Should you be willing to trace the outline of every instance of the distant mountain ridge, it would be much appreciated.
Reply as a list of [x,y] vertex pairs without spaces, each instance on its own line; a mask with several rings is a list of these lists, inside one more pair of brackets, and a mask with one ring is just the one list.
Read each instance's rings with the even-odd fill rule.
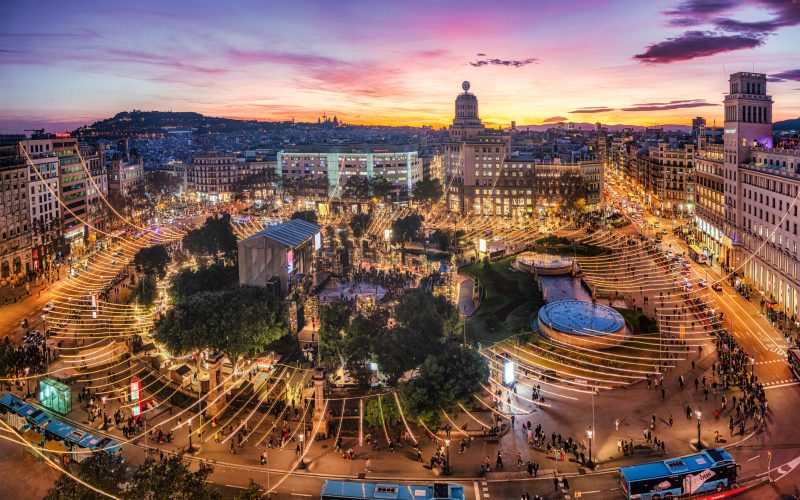
[[116,136],[123,137],[131,134],[162,133],[164,129],[177,128],[196,129],[200,131],[231,132],[253,127],[255,125],[263,127],[275,126],[274,122],[260,122],[253,120],[244,120],[215,117],[210,117],[194,112],[148,111],[133,110],[118,113],[113,117],[98,121],[87,127],[82,127],[73,131],[73,135],[84,136]]
[[789,119],[777,122],[774,123],[774,129],[782,131],[793,130],[797,131],[800,130],[800,117],[793,119]]

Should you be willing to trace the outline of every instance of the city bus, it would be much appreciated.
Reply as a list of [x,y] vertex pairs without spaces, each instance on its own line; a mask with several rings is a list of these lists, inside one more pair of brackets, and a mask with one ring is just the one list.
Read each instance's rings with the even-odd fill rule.
[[705,253],[698,247],[694,245],[688,245],[688,252],[689,256],[699,264],[703,264],[707,262],[707,257]]
[[789,365],[793,372],[796,378],[800,379],[800,349],[796,348],[790,348],[787,355]]
[[737,477],[737,464],[728,452],[720,448],[711,448],[694,455],[631,466],[621,467],[619,473],[620,486],[626,499],[651,500],[663,500],[706,492],[720,492],[734,485]]
[[322,500],[350,500],[354,499],[369,500],[463,500],[465,495],[463,486],[447,483],[434,483],[427,485],[415,485],[331,480],[325,480],[321,494]]

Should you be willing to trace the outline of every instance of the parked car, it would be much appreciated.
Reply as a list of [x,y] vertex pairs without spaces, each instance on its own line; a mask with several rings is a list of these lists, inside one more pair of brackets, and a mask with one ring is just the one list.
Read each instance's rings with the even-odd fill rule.
[[714,291],[722,291],[723,288],[721,284],[722,283],[716,282],[712,284],[711,287]]

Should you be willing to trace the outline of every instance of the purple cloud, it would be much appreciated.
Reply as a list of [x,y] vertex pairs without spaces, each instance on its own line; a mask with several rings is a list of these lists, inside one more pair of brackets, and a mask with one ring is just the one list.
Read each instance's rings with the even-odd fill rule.
[[571,114],[584,114],[599,113],[611,111],[614,111],[614,108],[604,107],[584,107],[568,112]]
[[637,104],[631,107],[621,108],[621,111],[631,112],[642,111],[656,111],[680,109],[701,107],[714,106],[718,106],[719,104],[704,102],[706,101],[697,99],[695,100],[683,100],[671,101],[668,103],[655,103]]
[[764,43],[764,39],[760,37],[741,35],[721,35],[713,32],[697,31],[688,31],[680,36],[673,38],[648,46],[645,52],[635,55],[634,59],[647,63],[654,64],[669,63],[703,57],[725,52],[758,47]]
[[[767,37],[781,28],[800,25],[800,3],[796,0],[687,0],[662,13],[670,18],[666,25],[673,27],[685,27],[706,26],[714,31],[687,31],[683,35],[650,45],[644,53],[636,55],[633,58],[646,63],[669,63],[713,55],[719,53],[753,48],[763,45]],[[729,12],[742,6],[751,6],[771,14],[772,18],[759,21],[743,21],[726,16]]]
[[[470,66],[477,67],[489,66],[491,65],[513,67],[521,67],[526,65],[538,63],[538,58],[529,58],[518,60],[505,60],[494,58],[486,58],[484,59],[479,59],[469,62]],[[478,56],[485,56],[485,54],[478,54]]]
[[553,116],[542,120],[542,123],[553,123],[564,122],[568,120],[566,117],[560,116]]
[[772,82],[798,81],[800,81],[800,69],[794,69],[792,70],[788,70],[778,73],[770,75],[768,80]]
[[716,15],[731,9],[736,6],[735,0],[687,0],[676,7],[675,9],[663,12],[665,15],[674,16],[697,16],[704,17],[712,15]]

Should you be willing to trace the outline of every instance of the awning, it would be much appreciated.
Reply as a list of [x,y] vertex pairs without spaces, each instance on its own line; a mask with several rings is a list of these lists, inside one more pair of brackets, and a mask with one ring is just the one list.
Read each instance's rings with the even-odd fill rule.
[[43,447],[47,450],[53,452],[65,452],[69,450],[64,443],[58,440],[46,441]]
[[32,429],[28,429],[22,436],[23,438],[32,443],[38,445],[45,440],[46,437]]

